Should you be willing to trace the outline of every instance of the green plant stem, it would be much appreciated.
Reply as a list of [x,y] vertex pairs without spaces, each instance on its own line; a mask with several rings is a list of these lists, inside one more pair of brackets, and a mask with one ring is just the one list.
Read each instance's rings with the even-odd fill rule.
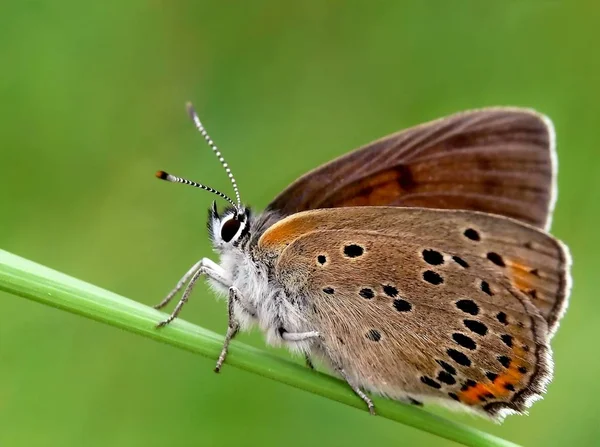
[[[207,330],[179,319],[168,326],[159,330],[155,328],[157,322],[164,318],[165,314],[139,303],[4,251],[0,250],[0,289],[4,291],[124,329],[216,360],[222,347],[223,337]],[[238,342],[232,342],[226,363],[227,367],[237,367],[363,410],[367,407],[342,381],[325,374],[312,371],[300,365]],[[380,418],[384,417],[468,446],[515,446],[517,445],[472,428],[437,416],[420,409],[388,400],[375,398],[375,404]]]

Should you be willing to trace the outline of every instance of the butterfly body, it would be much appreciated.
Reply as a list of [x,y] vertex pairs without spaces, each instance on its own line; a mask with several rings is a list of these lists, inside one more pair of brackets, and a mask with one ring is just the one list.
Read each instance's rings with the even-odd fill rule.
[[[205,274],[214,288],[228,297],[229,327],[217,371],[224,362],[229,341],[242,329],[258,324],[269,344],[285,346],[310,358],[317,358],[348,382],[354,391],[374,410],[365,390],[409,403],[435,402],[468,410],[499,420],[507,414],[524,412],[544,391],[553,374],[550,341],[566,308],[569,289],[569,255],[565,246],[546,232],[554,200],[553,131],[544,117],[517,109],[492,109],[454,115],[375,142],[302,177],[275,199],[264,212],[255,216],[239,204],[219,214],[214,204],[209,213],[209,235],[220,258],[219,265],[206,258],[196,264],[162,303],[161,307],[189,280],[187,291],[166,324],[176,316],[197,279]],[[433,169],[432,160],[440,166],[439,172],[424,172]]]
[[[258,222],[251,217],[248,218],[248,229],[235,246],[224,246],[220,244],[219,224],[222,217],[212,210],[209,219],[212,223],[209,229],[210,235],[215,249],[220,256],[220,266],[223,272],[228,272],[228,283],[223,283],[209,277],[209,282],[217,292],[227,295],[232,286],[237,292],[233,312],[240,324],[240,329],[249,329],[256,324],[264,332],[267,342],[276,346],[285,344],[295,351],[306,353],[310,351],[310,343],[306,341],[294,342],[285,342],[279,332],[283,329],[294,333],[307,332],[314,329],[303,316],[306,312],[305,300],[301,299],[295,294],[291,295],[284,285],[275,275],[275,258],[265,251],[257,247]],[[225,211],[224,216],[230,211]]]

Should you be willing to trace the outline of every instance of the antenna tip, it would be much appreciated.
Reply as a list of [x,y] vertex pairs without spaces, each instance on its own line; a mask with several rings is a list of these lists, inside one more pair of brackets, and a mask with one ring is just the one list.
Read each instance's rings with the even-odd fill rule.
[[169,174],[164,171],[160,170],[155,173],[155,175],[156,177],[163,180],[168,180],[168,178]]
[[187,101],[189,102],[186,102],[186,109],[188,114],[193,118],[196,114],[195,110],[191,102]]

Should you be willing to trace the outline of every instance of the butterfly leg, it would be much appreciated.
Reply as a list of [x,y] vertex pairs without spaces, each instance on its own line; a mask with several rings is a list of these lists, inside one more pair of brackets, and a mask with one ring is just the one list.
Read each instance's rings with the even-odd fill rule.
[[[312,331],[299,333],[293,333],[287,332],[284,328],[280,328],[279,333],[283,340],[288,341],[295,342],[307,340],[316,338],[320,338],[320,334],[316,331]],[[311,359],[308,353],[305,353],[305,362],[307,367],[314,370],[315,369]]]
[[239,323],[236,318],[234,312],[234,303],[239,303],[238,290],[233,287],[229,287],[228,310],[228,327],[221,353],[214,369],[215,372],[219,372],[226,358],[230,342],[235,337],[239,330]]
[[367,405],[370,415],[376,415],[375,407],[373,402],[371,399],[360,387],[346,372],[339,361],[334,358],[331,354],[326,346],[322,345],[321,347],[325,355],[329,361],[330,366],[341,376],[354,392],[357,396],[361,398]]
[[[176,318],[180,312],[183,306],[188,300],[194,286],[199,277],[205,274],[226,286],[230,285],[226,277],[226,272],[218,265],[209,259],[204,257],[200,262],[200,265],[193,274],[194,267],[188,271],[180,281],[183,285],[187,279],[186,277],[192,275],[190,280],[184,292],[182,297],[171,314],[168,318],[158,323],[157,328],[164,327]],[[158,305],[165,305],[175,294],[179,289],[176,287],[169,295],[165,300]]]
[[315,368],[311,358],[309,355],[310,354],[305,353],[305,363],[308,368],[312,370],[316,369]]
[[213,271],[208,275],[225,285],[229,283],[225,280],[224,275],[219,273],[221,267],[213,261],[208,258],[203,258],[192,266],[185,274],[171,291],[161,302],[154,306],[155,309],[160,309],[169,303],[172,299],[181,289],[184,285],[198,270],[202,268]]
[[160,309],[169,303],[172,299],[189,279],[192,275],[196,273],[200,268],[202,264],[202,260],[200,260],[191,267],[179,281],[177,284],[161,302],[153,306],[156,309]]
[[314,331],[295,333],[284,331],[286,330],[281,327],[279,331],[282,338],[287,341],[297,342],[320,337],[320,335],[318,332]]
[[367,405],[369,411],[371,415],[376,415],[375,407],[372,401],[360,387],[354,383],[354,381],[348,376],[343,368],[335,365],[335,368],[338,373],[347,383],[351,388]]

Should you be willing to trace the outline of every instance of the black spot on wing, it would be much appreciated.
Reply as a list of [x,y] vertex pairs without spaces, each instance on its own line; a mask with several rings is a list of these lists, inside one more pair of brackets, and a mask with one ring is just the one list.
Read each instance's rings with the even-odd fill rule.
[[464,236],[469,239],[473,241],[480,241],[480,237],[479,233],[475,230],[471,228],[469,228],[464,231]]
[[352,258],[358,257],[363,255],[364,251],[364,248],[356,244],[350,244],[345,246],[343,251],[345,256]]
[[383,288],[384,293],[390,297],[394,298],[395,297],[398,295],[398,291],[394,286],[388,285],[384,285]]
[[462,311],[471,315],[477,315],[479,312],[479,308],[477,304],[472,300],[468,299],[462,299],[464,300],[460,300],[455,303],[458,309]]
[[438,374],[437,378],[440,382],[445,383],[449,385],[452,385],[456,383],[456,380],[452,375],[445,371],[440,371]]
[[395,299],[393,303],[395,309],[399,312],[407,312],[411,311],[412,307],[412,306],[408,301],[401,299]]
[[458,364],[464,366],[471,366],[471,361],[468,356],[461,352],[455,349],[451,348],[446,351],[449,357]]
[[469,379],[465,381],[461,387],[461,391],[465,391],[472,387],[473,387],[477,384],[474,380],[470,379]]
[[489,252],[488,254],[487,252],[487,259],[496,265],[501,267],[505,267],[505,263],[502,257],[497,253],[493,252]]
[[381,340],[381,334],[378,330],[374,329],[372,329],[368,331],[366,335],[367,339],[371,340],[372,341],[377,342]]
[[450,374],[454,375],[456,374],[456,370],[453,366],[446,362],[442,360],[436,360],[437,363],[446,371]]
[[481,281],[480,287],[483,292],[490,296],[493,296],[493,294],[490,288],[490,287],[489,283],[485,281]]
[[452,259],[459,265],[464,268],[469,268],[469,264],[463,259],[457,256],[453,256]]
[[413,176],[412,172],[409,166],[405,165],[396,165],[395,169],[397,176],[397,183],[403,191],[408,191],[412,189],[416,186]]
[[363,298],[368,299],[372,299],[375,295],[375,294],[373,290],[369,288],[364,288],[359,291],[359,295]]
[[502,312],[499,312],[496,316],[497,320],[501,323],[505,325],[508,325],[508,322],[506,313]]
[[508,346],[508,347],[512,347],[513,342],[513,338],[511,335],[507,334],[502,334],[500,337],[504,344]]
[[486,372],[486,376],[489,380],[493,382],[498,376],[498,374],[491,372]]
[[428,264],[433,265],[440,265],[444,263],[444,259],[442,254],[439,252],[435,250],[431,249],[425,249],[427,250],[423,250],[422,254],[423,258]]
[[507,368],[510,366],[511,360],[509,357],[505,356],[498,356],[497,359],[503,367]]
[[452,336],[453,340],[458,344],[463,347],[470,350],[475,350],[477,346],[474,340],[468,336],[461,333],[453,333]]
[[437,382],[429,377],[425,376],[421,376],[420,378],[421,382],[431,387],[436,389],[440,389],[441,387],[441,385]]
[[488,329],[486,325],[481,322],[476,320],[467,319],[463,320],[465,327],[466,327],[471,331],[479,335],[484,336],[487,334]]
[[423,279],[431,284],[435,285],[439,285],[443,283],[443,279],[440,274],[436,272],[431,270],[428,270],[423,273]]

